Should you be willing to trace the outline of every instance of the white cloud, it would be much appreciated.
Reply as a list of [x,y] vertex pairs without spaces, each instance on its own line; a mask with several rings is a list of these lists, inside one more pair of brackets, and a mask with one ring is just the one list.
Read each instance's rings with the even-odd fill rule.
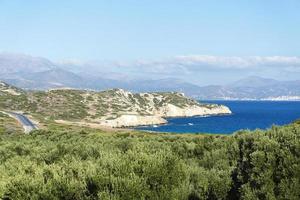
[[206,66],[220,68],[233,68],[242,69],[265,66],[268,67],[292,66],[296,66],[300,67],[300,57],[290,57],[278,56],[262,57],[258,56],[244,57],[231,57],[211,56],[199,55],[196,55],[192,56],[179,56],[174,58],[172,62],[177,62],[183,65],[189,66],[190,65]]
[[155,73],[164,73],[168,74],[179,73],[183,73],[187,74],[204,71],[211,70],[238,70],[242,71],[253,70],[268,70],[272,69],[276,70],[281,69],[281,70],[295,68],[300,68],[300,57],[290,57],[278,56],[262,57],[258,56],[246,57],[226,57],[218,56],[196,55],[190,56],[179,56],[162,60],[150,61],[138,61],[131,63],[119,64],[123,67],[128,67],[133,70],[144,72]]

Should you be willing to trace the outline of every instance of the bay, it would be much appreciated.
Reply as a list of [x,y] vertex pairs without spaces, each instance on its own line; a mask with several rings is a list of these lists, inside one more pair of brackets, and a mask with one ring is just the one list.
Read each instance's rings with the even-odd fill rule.
[[299,118],[300,120],[300,101],[201,101],[201,102],[222,104],[228,106],[233,113],[230,115],[225,115],[201,117],[173,118],[167,119],[169,123],[164,125],[137,127],[138,130],[145,130],[163,132],[186,133],[210,133],[231,134],[236,131],[242,129],[247,129],[251,130],[258,129],[265,129],[269,128],[273,125],[283,125],[288,124]]

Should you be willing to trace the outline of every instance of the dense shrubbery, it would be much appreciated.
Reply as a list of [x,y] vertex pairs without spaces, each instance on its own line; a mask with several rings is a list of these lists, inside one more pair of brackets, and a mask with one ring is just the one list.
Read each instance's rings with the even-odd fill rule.
[[19,124],[12,118],[8,116],[8,115],[1,112],[0,113],[0,134],[13,134],[22,133],[23,131],[23,129],[20,124]]
[[243,132],[237,133],[233,136],[213,136],[171,135],[139,133],[107,133],[91,131],[37,131],[29,135],[0,135],[0,195],[4,199],[165,199],[188,199],[192,200],[203,199],[300,199],[300,128],[297,124],[285,127],[275,127],[267,131]]

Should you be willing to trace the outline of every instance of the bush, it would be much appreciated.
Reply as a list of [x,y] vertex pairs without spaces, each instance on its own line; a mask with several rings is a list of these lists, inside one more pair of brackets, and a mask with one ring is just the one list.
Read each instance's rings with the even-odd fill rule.
[[193,200],[204,199],[299,199],[300,191],[300,127],[295,124],[284,127],[275,127],[266,131],[243,131],[231,136],[205,136],[149,134],[140,132],[112,133],[97,132],[89,130],[65,131],[57,129],[51,132],[47,131],[35,131],[30,135],[0,135],[0,198],[5,199],[162,199],[189,199]]

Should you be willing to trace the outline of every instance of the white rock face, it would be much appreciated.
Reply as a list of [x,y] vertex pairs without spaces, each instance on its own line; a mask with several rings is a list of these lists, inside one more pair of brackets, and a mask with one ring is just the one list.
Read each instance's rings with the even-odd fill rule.
[[115,119],[110,120],[106,120],[102,122],[101,121],[101,125],[112,127],[128,127],[144,125],[164,124],[168,121],[164,118],[175,117],[182,117],[201,116],[212,115],[231,114],[231,112],[229,108],[225,106],[221,105],[217,105],[211,108],[207,107],[194,105],[189,107],[183,108],[178,107],[171,104],[167,104],[167,105],[156,111],[151,116],[131,115],[123,115]]
[[143,125],[164,124],[168,122],[163,118],[159,116],[149,116],[131,115],[123,115],[113,120],[106,120],[101,123],[101,125],[113,127],[129,127]]
[[157,112],[158,115],[164,117],[186,117],[197,116],[214,115],[227,114],[231,114],[231,112],[229,108],[223,105],[217,106],[210,108],[202,106],[195,105],[183,108],[178,107],[171,104],[169,104]]

